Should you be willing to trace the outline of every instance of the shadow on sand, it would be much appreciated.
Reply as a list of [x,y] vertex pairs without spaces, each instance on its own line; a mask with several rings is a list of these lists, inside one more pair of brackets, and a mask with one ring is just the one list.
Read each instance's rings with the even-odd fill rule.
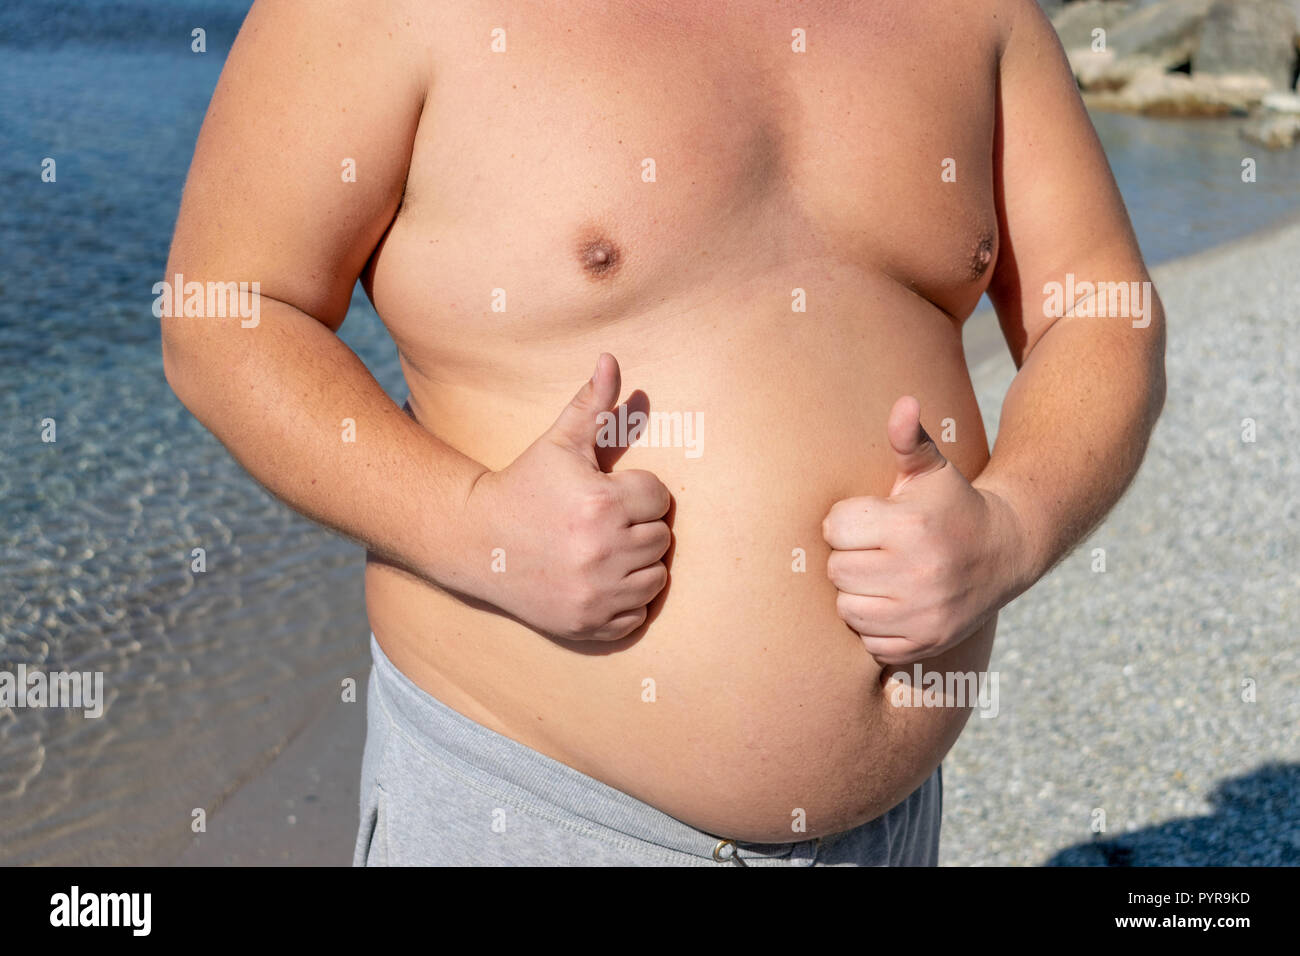
[[1203,866],[1234,865],[1275,866],[1300,865],[1300,764],[1271,763],[1245,775],[1221,781],[1209,798],[1215,809],[1210,815],[1175,819],[1159,825],[1081,843],[1062,850],[1046,861],[1046,866]]

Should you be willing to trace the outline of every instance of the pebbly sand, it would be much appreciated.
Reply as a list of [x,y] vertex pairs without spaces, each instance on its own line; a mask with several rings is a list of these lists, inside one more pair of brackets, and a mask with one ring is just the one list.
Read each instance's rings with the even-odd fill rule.
[[[1168,399],[1141,472],[1104,524],[1051,573],[1003,612],[990,667],[1000,673],[1001,713],[994,719],[973,718],[945,763],[945,811],[942,861],[947,864],[1197,865],[1300,864],[1300,560],[1300,454],[1300,348],[1294,340],[1300,284],[1300,220],[1152,270],[1169,319]],[[1002,395],[1015,370],[1001,355],[982,360],[971,372],[992,441]],[[1094,548],[1105,548],[1106,572],[1092,571]],[[1243,418],[1255,420],[1256,441],[1243,442]]]
[[[1300,560],[1297,492],[1300,488],[1300,349],[1290,336],[1300,287],[1300,219],[1282,226],[1152,270],[1169,318],[1168,399],[1140,476],[1106,522],[1054,571],[1002,612],[991,668],[999,674],[999,715],[973,716],[944,765],[943,865],[1300,864]],[[346,663],[361,688],[358,703],[342,703],[336,691],[319,693],[319,716],[288,741],[270,763],[210,813],[207,830],[172,861],[182,864],[348,864],[355,835],[367,658],[361,634],[355,660]],[[1002,396],[1015,371],[991,313],[982,311],[968,322],[965,335],[972,376],[992,442]],[[1244,418],[1256,421],[1256,442],[1242,442]],[[1094,548],[1105,548],[1106,572],[1092,571]]]

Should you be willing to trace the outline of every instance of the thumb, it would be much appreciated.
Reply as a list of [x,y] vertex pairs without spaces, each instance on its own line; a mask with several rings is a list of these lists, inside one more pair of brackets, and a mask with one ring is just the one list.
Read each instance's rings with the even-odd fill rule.
[[597,437],[603,423],[599,417],[602,412],[609,412],[616,406],[621,384],[621,375],[617,360],[609,353],[600,353],[592,378],[581,387],[547,432],[552,441],[587,458],[596,467],[600,467],[596,452]]
[[888,418],[887,432],[890,444],[894,453],[896,476],[891,496],[896,493],[910,480],[928,474],[941,468],[947,461],[920,423],[920,406],[918,400],[911,396],[902,396],[895,403]]

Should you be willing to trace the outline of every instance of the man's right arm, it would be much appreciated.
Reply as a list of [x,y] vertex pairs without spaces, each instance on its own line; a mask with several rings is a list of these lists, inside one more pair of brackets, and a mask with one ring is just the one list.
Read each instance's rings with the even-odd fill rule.
[[[349,536],[427,581],[488,601],[546,632],[570,638],[620,638],[644,619],[644,605],[662,588],[667,490],[645,473],[605,474],[595,463],[593,417],[618,399],[618,365],[609,360],[547,434],[504,471],[494,473],[442,442],[394,404],[354,353],[337,336],[357,279],[398,208],[427,87],[429,52],[415,13],[407,14],[399,2],[256,0],[227,61],[197,143],[166,271],[166,281],[259,283],[258,322],[244,328],[239,318],[185,317],[179,308],[162,320],[164,369],[175,394],[255,478],[294,509]],[[491,548],[509,550],[511,574],[489,574]],[[344,442],[344,421],[354,422],[355,440]]]
[[[358,540],[419,575],[453,586],[469,585],[454,543],[465,540],[458,510],[484,467],[458,453],[402,413],[337,334],[358,276],[396,209],[403,187],[427,78],[415,55],[421,40],[389,4],[312,3],[258,0],[230,54],[199,137],[165,274],[166,281],[259,283],[259,322],[245,329],[237,319],[175,315],[162,320],[164,369],[175,394],[259,482],[299,511]],[[355,442],[343,442],[343,420],[355,421]],[[355,162],[356,182],[344,181],[344,161]]]

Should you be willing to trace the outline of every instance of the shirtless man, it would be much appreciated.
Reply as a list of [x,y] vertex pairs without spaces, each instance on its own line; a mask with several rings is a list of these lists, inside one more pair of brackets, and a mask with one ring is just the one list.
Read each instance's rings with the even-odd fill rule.
[[[1152,298],[1142,321],[1045,308],[1044,287],[1067,278],[1141,283],[1148,278],[1121,200],[1050,25],[1031,0],[958,3],[633,0],[524,4],[484,0],[257,0],[230,55],[197,144],[166,272],[189,281],[258,281],[259,320],[164,318],[165,371],[177,395],[255,477],[290,506],[368,545],[366,589],[373,648],[358,863],[934,863],[942,760],[967,720],[968,706],[899,707],[897,671],[983,672],[1000,608],[1038,579],[1108,511],[1134,476],[1164,398],[1164,317]],[[961,325],[987,290],[1018,368],[991,458],[962,350]],[[409,391],[409,414],[392,402],[337,334],[359,277],[397,345]],[[634,443],[617,429],[618,404],[679,415],[692,440]]]

